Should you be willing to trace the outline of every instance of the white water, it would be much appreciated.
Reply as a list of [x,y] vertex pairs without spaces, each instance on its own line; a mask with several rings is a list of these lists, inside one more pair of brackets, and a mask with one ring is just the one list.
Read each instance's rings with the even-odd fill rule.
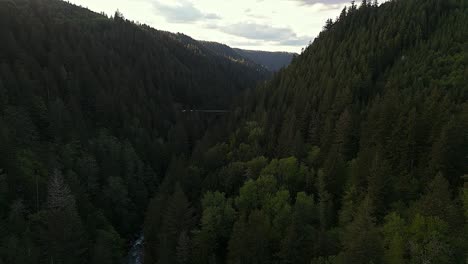
[[134,242],[129,252],[128,257],[128,264],[143,264],[143,260],[144,242],[144,235],[142,234],[138,236],[138,237]]

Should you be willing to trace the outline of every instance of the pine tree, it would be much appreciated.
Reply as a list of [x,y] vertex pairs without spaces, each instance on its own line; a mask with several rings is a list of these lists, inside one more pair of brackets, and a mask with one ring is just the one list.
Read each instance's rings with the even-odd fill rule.
[[105,264],[118,263],[123,260],[123,241],[117,233],[113,230],[106,231],[104,230],[97,230],[97,236],[96,241],[92,252],[91,263],[96,264]]
[[122,21],[125,20],[125,19],[122,12],[121,12],[117,9],[114,14],[114,19],[118,21]]
[[405,222],[397,213],[393,212],[385,217],[385,223],[383,227],[384,253],[384,259],[385,263],[392,264],[401,264],[406,263],[405,256],[407,235],[406,232],[407,227]]
[[450,246],[449,239],[448,227],[447,223],[436,217],[426,217],[419,215],[413,216],[413,220],[409,228],[409,237],[408,241],[411,261],[415,263],[453,263],[453,247]]
[[184,231],[180,233],[177,245],[176,252],[176,257],[177,263],[181,264],[185,264],[189,263],[191,255],[190,254],[191,243],[190,239],[187,234],[186,231]]
[[86,258],[87,251],[86,236],[79,216],[76,210],[75,203],[75,199],[71,193],[69,187],[64,182],[62,174],[56,169],[50,179],[48,190],[47,211],[46,225],[47,223],[47,250],[46,252],[48,260],[52,263],[82,263]]
[[438,217],[439,219],[443,220],[448,223],[454,228],[457,226],[461,225],[463,221],[457,207],[452,199],[452,195],[450,189],[448,181],[439,173],[428,185],[425,193],[418,202],[418,211],[421,215],[426,216]]
[[381,263],[382,251],[382,244],[378,229],[376,225],[376,220],[373,214],[374,209],[370,199],[366,197],[359,207],[353,220],[347,227],[343,235],[344,251],[346,258],[346,263]]
[[65,183],[62,175],[60,171],[56,169],[51,177],[49,184],[48,191],[47,206],[49,210],[64,210],[69,208],[73,208],[75,205],[75,201],[68,186]]
[[333,24],[333,20],[331,19],[327,19],[326,23],[323,29],[324,30],[330,30],[332,28]]
[[159,259],[163,262],[167,261],[171,262],[175,261],[175,258],[177,250],[177,246],[181,233],[192,228],[194,223],[194,214],[193,209],[181,188],[177,185],[173,194],[169,200],[165,212],[159,238],[161,246],[159,248]]
[[318,178],[316,189],[317,187],[318,192],[319,204],[318,203],[320,224],[322,231],[327,229],[331,224],[332,218],[332,214],[331,216],[333,206],[333,202],[331,194],[327,191],[326,187],[324,171],[320,170],[319,169],[318,176],[317,180]]
[[269,217],[261,211],[255,210],[250,215],[247,222],[243,223],[244,219],[239,219],[239,222],[235,224],[229,245],[228,263],[270,263],[272,255],[271,248],[272,230]]

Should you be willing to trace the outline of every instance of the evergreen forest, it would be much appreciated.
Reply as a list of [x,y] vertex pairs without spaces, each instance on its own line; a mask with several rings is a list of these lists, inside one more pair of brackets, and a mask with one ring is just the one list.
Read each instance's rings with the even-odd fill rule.
[[[196,40],[186,35],[161,31],[127,19],[118,11],[111,17],[59,0],[0,0],[0,221],[0,264],[264,264],[467,264],[468,257],[468,0],[404,0],[351,2],[338,17],[328,20],[319,35],[299,54],[255,52],[235,49],[223,44]],[[129,250],[137,237],[143,238],[141,263],[129,263]]]

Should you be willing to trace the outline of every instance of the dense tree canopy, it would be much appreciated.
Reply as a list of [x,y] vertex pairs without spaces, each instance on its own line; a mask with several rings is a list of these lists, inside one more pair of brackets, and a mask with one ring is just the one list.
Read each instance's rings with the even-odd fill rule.
[[[193,262],[199,260],[203,263],[466,263],[468,249],[466,207],[466,192],[463,188],[463,177],[468,171],[468,32],[468,3],[464,0],[441,1],[395,0],[383,4],[367,1],[345,8],[336,20],[328,20],[322,33],[287,68],[282,70],[270,81],[248,94],[236,109],[226,129],[227,138],[213,145],[206,144],[210,133],[196,145],[190,164],[200,182],[201,198],[218,194],[218,209],[207,207],[203,202],[199,210],[201,221],[192,236]],[[226,201],[235,218],[224,222],[221,207]],[[218,218],[213,218],[211,210],[217,210]],[[208,218],[213,223],[207,226]]]
[[[0,151],[0,263],[123,263],[127,244],[143,225],[145,263],[253,263],[345,264],[350,263],[466,263],[468,248],[468,6],[467,0],[392,0],[380,5],[370,1],[350,5],[335,19],[328,20],[319,36],[288,66],[254,89],[249,89],[269,75],[264,69],[222,44],[198,42],[184,35],[158,31],[126,20],[120,11],[111,18],[56,0],[0,0]],[[240,91],[247,91],[237,101],[227,118],[180,111],[197,108],[228,108]]]
[[[196,140],[203,135],[206,126],[220,117],[183,113],[182,109],[228,109],[236,94],[255,86],[257,82],[265,79],[270,74],[257,64],[231,60],[207,48],[203,44],[188,37],[160,31],[126,20],[120,11],[110,18],[59,0],[0,0],[0,167],[0,263],[121,263],[126,253],[126,244],[141,227],[149,200],[154,194],[166,172],[176,173],[181,162],[189,156]],[[189,200],[181,190],[167,197],[169,214],[163,221],[164,234],[185,246],[191,237],[191,226],[187,227],[183,236],[173,232],[193,219],[177,223],[172,220],[187,212]],[[180,180],[186,185],[190,179]],[[198,197],[197,193],[188,198]]]

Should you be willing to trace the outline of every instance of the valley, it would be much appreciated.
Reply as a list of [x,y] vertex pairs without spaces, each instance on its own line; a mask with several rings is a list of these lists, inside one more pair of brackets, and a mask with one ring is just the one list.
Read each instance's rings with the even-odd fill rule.
[[[328,20],[320,33],[298,54],[287,52],[264,52],[231,47],[222,43],[198,40],[182,33],[172,33],[126,19],[120,11],[110,16],[59,0],[0,0],[0,150],[0,264],[46,263],[63,264],[173,264],[223,263],[234,264],[288,263],[306,264],[403,263],[466,263],[468,248],[468,94],[468,2],[464,0],[395,0],[382,3],[367,1],[349,3],[337,17]],[[272,43],[275,34],[253,32],[254,41]],[[285,41],[295,41],[300,37],[291,33]],[[194,13],[209,20],[203,10]],[[193,25],[204,25],[202,21],[189,21]],[[182,1],[179,7],[193,7]]]

